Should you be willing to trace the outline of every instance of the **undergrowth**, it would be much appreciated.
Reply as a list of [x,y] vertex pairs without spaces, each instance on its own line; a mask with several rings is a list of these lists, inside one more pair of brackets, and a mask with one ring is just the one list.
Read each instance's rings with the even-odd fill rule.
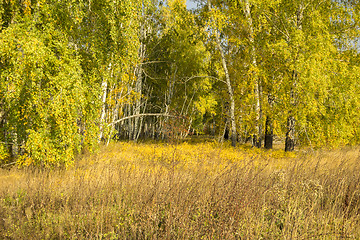
[[152,144],[117,143],[104,148],[97,154],[83,156],[71,168],[64,170],[15,169],[0,170],[0,239],[338,239],[343,238],[360,239],[360,181],[359,150],[354,148],[340,150],[288,153],[278,150],[267,151],[243,147],[233,148],[215,143],[181,144],[176,145]]

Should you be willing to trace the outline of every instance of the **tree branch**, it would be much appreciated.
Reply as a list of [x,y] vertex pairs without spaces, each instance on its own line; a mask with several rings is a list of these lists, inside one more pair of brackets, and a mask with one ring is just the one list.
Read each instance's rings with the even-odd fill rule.
[[211,78],[224,83],[227,84],[227,82],[223,80],[216,77],[210,76],[194,76],[190,77],[184,81],[185,83],[195,78]]
[[138,65],[155,64],[153,63],[165,63],[170,61],[150,61],[148,62],[139,63]]
[[5,164],[0,166],[0,168],[2,168],[10,166],[16,164],[16,162],[10,162],[12,163]]
[[111,125],[118,124],[116,123],[122,122],[129,119],[138,117],[149,116],[158,116],[171,117],[176,118],[180,116],[171,115],[167,114],[155,113],[142,113],[144,114],[139,114],[133,115],[126,117],[124,117],[115,121],[109,124]]

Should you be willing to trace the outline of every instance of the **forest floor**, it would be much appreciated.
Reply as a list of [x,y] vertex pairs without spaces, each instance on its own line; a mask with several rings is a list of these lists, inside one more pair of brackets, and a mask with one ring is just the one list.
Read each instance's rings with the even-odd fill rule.
[[0,239],[343,239],[360,239],[360,148],[348,148],[340,150],[302,150],[290,154],[278,149],[265,151],[245,146],[232,148],[226,143],[222,144],[211,142],[183,143],[172,145],[160,143],[115,143],[103,148],[96,154],[84,154],[69,169],[46,170],[13,168],[0,170]]

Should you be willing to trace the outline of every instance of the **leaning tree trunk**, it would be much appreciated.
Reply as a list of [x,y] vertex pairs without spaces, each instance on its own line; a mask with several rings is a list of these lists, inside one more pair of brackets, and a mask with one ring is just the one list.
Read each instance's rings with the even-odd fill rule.
[[[234,91],[231,85],[230,77],[225,57],[224,49],[222,48],[218,30],[216,28],[215,31],[215,35],[217,48],[219,49],[221,60],[222,65],[224,70],[226,82],[226,87],[227,85],[229,95],[230,103],[230,112],[231,132],[231,144],[234,148],[236,145],[237,135],[236,131],[235,110],[235,104]],[[210,0],[207,1],[209,11],[211,11],[211,5]]]
[[230,112],[231,132],[231,138],[232,146],[234,147],[236,146],[237,136],[236,126],[235,115],[235,103],[233,90],[231,84],[229,73],[228,71],[226,62],[224,52],[220,44],[220,41],[218,36],[216,33],[217,43],[218,47],[221,54],[222,63],[224,70],[226,78],[226,84],[227,84],[230,101]]
[[[220,39],[219,34],[217,29],[215,29],[215,34],[217,47],[220,53],[222,65],[224,70],[226,80],[226,84],[228,89],[230,104],[230,112],[231,132],[231,138],[232,146],[234,147],[236,146],[237,138],[237,134],[235,116],[235,105],[234,94],[230,79],[229,71],[228,70],[225,56],[224,49],[222,48]],[[210,0],[207,1],[209,11],[211,11],[211,5]]]

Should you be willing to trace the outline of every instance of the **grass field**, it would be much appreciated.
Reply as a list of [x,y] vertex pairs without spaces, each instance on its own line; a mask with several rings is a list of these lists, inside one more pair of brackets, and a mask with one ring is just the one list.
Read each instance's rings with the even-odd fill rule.
[[352,148],[337,150],[300,151],[288,154],[280,150],[269,151],[240,147],[234,149],[227,145],[211,143],[184,144],[172,145],[145,143],[141,144],[127,143],[116,143],[102,149],[96,154],[86,154],[77,160],[74,166],[64,170],[13,169],[0,170],[0,239],[360,239],[360,155],[359,148]]

